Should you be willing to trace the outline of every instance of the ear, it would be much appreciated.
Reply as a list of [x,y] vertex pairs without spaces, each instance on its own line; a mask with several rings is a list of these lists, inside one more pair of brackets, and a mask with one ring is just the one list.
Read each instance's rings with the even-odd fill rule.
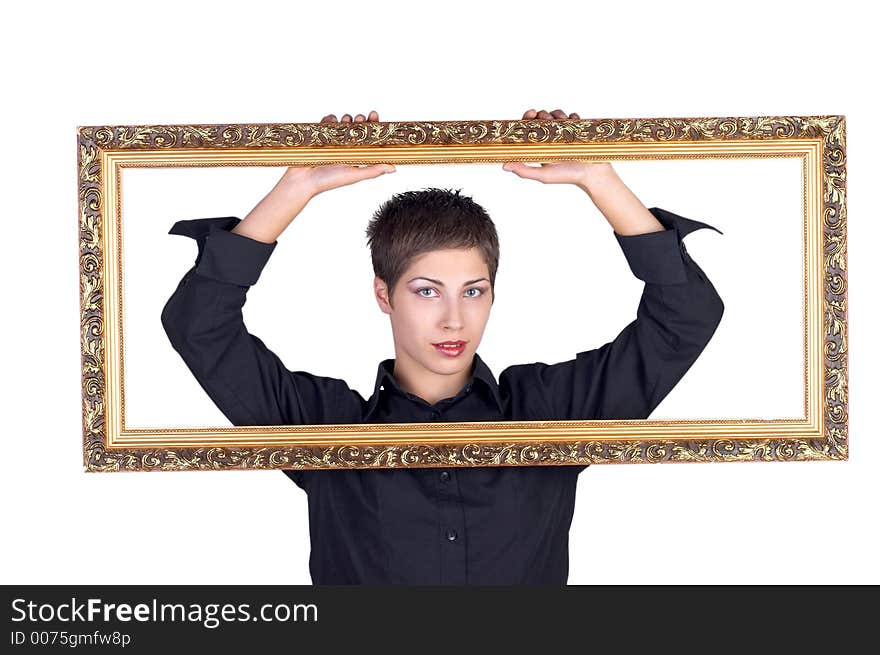
[[376,276],[373,283],[374,289],[374,294],[379,307],[383,313],[390,314],[393,309],[391,305],[387,286],[383,279]]

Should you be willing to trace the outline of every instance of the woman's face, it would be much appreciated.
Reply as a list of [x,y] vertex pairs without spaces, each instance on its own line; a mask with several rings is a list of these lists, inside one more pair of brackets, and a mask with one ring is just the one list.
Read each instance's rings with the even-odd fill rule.
[[[414,259],[396,284],[391,297],[392,304],[383,301],[380,291],[384,283],[376,277],[377,298],[383,311],[390,315],[397,359],[406,361],[407,368],[421,375],[433,374],[448,375],[470,370],[474,355],[480,343],[490,313],[492,298],[488,267],[479,248],[435,250],[421,255]],[[459,347],[445,348],[437,345],[445,342],[463,342]]]

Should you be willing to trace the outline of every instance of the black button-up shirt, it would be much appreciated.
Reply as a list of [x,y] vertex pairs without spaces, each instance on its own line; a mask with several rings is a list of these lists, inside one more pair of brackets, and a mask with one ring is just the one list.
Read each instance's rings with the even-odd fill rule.
[[[393,376],[393,358],[380,362],[372,395],[366,400],[343,380],[288,369],[258,337],[247,332],[242,313],[248,288],[256,283],[277,242],[267,244],[229,231],[241,220],[235,216],[177,221],[169,232],[194,238],[199,246],[195,265],[185,274],[160,316],[169,339],[206,392],[233,425],[265,425],[616,419],[646,419],[692,365],[711,338],[723,314],[723,302],[703,271],[689,256],[681,239],[693,230],[712,226],[654,207],[649,210],[665,226],[665,231],[616,237],[634,275],[645,283],[635,319],[612,341],[557,364],[535,363],[508,366],[497,379],[477,353],[469,381],[456,395],[433,404],[401,389]],[[404,583],[409,584],[566,584],[569,566],[568,543],[578,475],[587,465],[315,470],[283,470],[308,496],[311,545],[310,572],[314,584]]]

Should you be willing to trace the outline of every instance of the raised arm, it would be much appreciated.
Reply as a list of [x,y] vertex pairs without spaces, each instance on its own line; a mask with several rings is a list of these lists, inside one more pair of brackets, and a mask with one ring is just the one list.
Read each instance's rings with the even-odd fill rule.
[[161,320],[170,341],[198,381],[225,416],[235,425],[313,424],[357,421],[353,393],[344,381],[287,369],[276,355],[257,337],[246,329],[242,311],[249,287],[255,284],[277,244],[277,239],[315,195],[323,191],[377,176],[394,168],[386,164],[359,167],[341,164],[327,166],[289,168],[276,185],[242,221],[235,216],[177,221],[169,233],[192,237],[198,243],[198,253],[195,264],[183,277],[162,311]]
[[[499,384],[523,402],[513,404],[527,409],[524,413],[552,420],[580,420],[625,418],[646,419],[689,369],[709,342],[723,315],[724,303],[703,271],[690,257],[681,239],[693,230],[714,227],[656,207],[649,209],[627,188],[609,162],[566,161],[543,164],[539,169],[520,163],[505,163],[504,168],[522,177],[546,183],[574,184],[586,192],[610,224],[634,275],[646,283],[634,319],[614,340],[598,348],[577,353],[574,359],[550,365],[542,362],[508,367],[499,375]],[[523,118],[568,118],[560,109],[551,113],[528,110]]]
[[513,395],[537,392],[535,412],[553,420],[646,419],[690,368],[710,341],[723,315],[724,304],[708,277],[687,252],[682,237],[696,229],[708,228],[721,232],[711,225],[686,218],[654,206],[649,211],[665,229],[661,231],[625,236],[614,233],[634,275],[645,282],[634,320],[611,341],[598,348],[577,353],[574,359],[554,364],[537,363],[508,367],[499,378],[499,384],[509,386]]
[[242,313],[249,287],[256,283],[261,272],[277,243],[265,243],[236,234],[233,229],[242,223],[236,216],[177,221],[169,233],[193,237],[198,243],[198,254],[195,265],[183,277],[163,309],[161,316],[162,324],[171,343],[210,398],[233,425],[321,424],[332,420],[340,404],[336,399],[348,390],[343,381],[316,376],[302,371],[289,371],[278,357],[259,338],[248,331]]

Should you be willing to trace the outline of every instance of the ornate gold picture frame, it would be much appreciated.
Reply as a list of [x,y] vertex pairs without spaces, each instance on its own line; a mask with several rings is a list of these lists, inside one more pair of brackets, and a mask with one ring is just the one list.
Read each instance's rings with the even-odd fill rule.
[[[261,469],[534,465],[574,465],[616,463],[843,460],[848,457],[845,116],[800,116],[457,121],[197,125],[82,126],[77,128],[82,372],[83,450],[86,471]],[[128,168],[151,167],[291,166],[336,163],[446,164],[581,160],[624,161],[640,159],[793,158],[800,162],[803,178],[803,417],[772,419],[553,421],[487,423],[379,424],[158,429],[126,428],[123,360],[125,329],[122,318],[122,171]],[[747,346],[755,362],[755,390],[762,394],[761,334]],[[774,329],[757,320],[761,330]]]

